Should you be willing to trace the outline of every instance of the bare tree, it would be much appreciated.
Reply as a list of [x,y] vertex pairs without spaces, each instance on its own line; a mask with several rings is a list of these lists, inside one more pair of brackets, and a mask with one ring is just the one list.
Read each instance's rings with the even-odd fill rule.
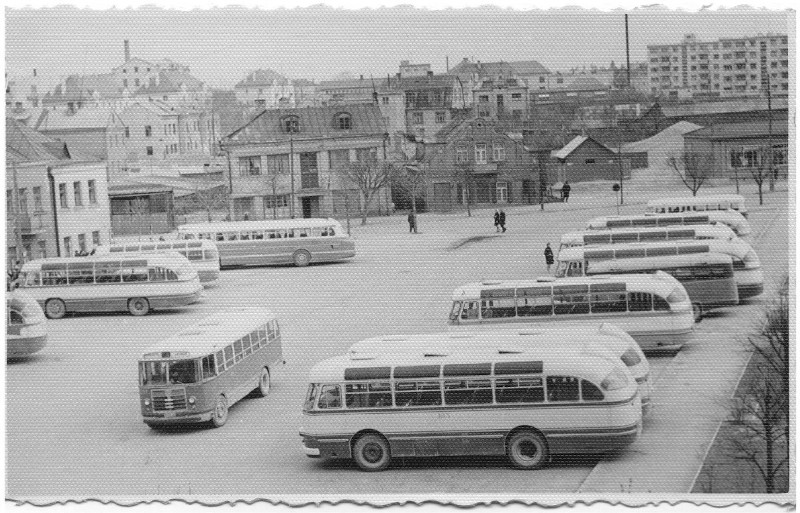
[[678,175],[686,187],[687,187],[695,197],[699,189],[703,186],[707,179],[711,177],[714,163],[712,156],[706,153],[688,152],[683,152],[676,156],[668,157],[667,163]]
[[144,231],[147,219],[150,212],[150,204],[148,198],[144,197],[135,197],[130,203],[129,207],[131,216],[134,218],[134,222],[137,227],[139,238],[141,241],[141,236]]
[[768,311],[756,334],[747,338],[748,345],[753,354],[748,373],[745,377],[745,385],[736,397],[731,415],[739,430],[727,443],[726,451],[731,458],[749,463],[763,479],[766,493],[774,493],[788,490],[788,467],[790,459],[790,400],[789,297],[788,277],[784,282],[777,301]]
[[427,180],[427,174],[424,166],[415,162],[406,162],[397,164],[399,168],[396,173],[393,183],[401,188],[408,193],[411,199],[411,209],[415,219],[417,212],[417,205],[416,201],[418,191],[423,190]]
[[201,185],[197,185],[192,193],[191,206],[194,211],[205,211],[208,222],[212,222],[212,212],[225,208],[228,204],[229,196],[226,187],[222,186],[214,187],[204,187]]
[[346,181],[351,183],[359,189],[363,199],[362,212],[362,225],[366,225],[368,209],[376,193],[388,186],[396,172],[396,168],[392,163],[384,161],[380,161],[373,157],[360,161],[353,162],[339,168],[338,172]]
[[272,203],[273,219],[277,219],[277,186],[282,177],[289,174],[288,160],[284,166],[282,162],[277,162],[272,166],[267,166],[268,168],[265,174],[265,179],[271,188],[272,194]]
[[453,169],[453,177],[456,182],[462,184],[465,197],[465,202],[467,209],[468,217],[471,217],[471,191],[474,178],[473,167],[474,169],[473,162],[469,161],[464,162],[457,162]]
[[[763,206],[763,194],[762,190],[764,182],[768,179],[772,180],[773,174],[771,163],[772,151],[772,147],[761,147],[756,157],[755,165],[747,166],[754,181],[758,185],[759,199],[759,204]],[[770,190],[774,190],[774,185],[772,185]]]

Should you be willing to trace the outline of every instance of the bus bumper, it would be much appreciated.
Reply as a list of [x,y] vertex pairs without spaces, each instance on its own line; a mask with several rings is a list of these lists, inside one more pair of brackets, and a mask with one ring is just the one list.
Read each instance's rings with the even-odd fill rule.
[[737,287],[740,300],[745,299],[759,295],[763,293],[764,289],[763,283],[753,283],[755,284],[738,285]]
[[199,281],[204,284],[216,281],[219,277],[221,271],[213,270],[199,270],[198,273]]
[[180,411],[178,412],[159,413],[153,414],[153,413],[143,416],[143,422],[149,425],[169,425],[189,423],[199,423],[211,421],[213,411],[203,413],[199,413],[187,411]]
[[308,457],[315,458],[351,458],[349,438],[335,438],[320,440],[316,437],[301,433],[303,450]]

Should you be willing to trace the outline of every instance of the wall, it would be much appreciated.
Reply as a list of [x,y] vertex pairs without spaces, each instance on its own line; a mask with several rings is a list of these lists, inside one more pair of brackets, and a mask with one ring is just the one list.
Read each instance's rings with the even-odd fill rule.
[[[76,163],[62,165],[53,168],[55,184],[56,207],[59,226],[59,242],[62,252],[62,256],[66,256],[64,252],[64,237],[71,237],[73,254],[78,248],[78,234],[86,234],[87,250],[92,249],[92,231],[100,231],[100,243],[107,246],[110,242],[111,233],[110,212],[105,167],[104,163]],[[73,185],[78,180],[81,184],[82,206],[75,206]],[[62,183],[66,184],[68,207],[64,208],[60,206],[59,193],[59,186]],[[89,201],[88,180],[95,180],[96,194],[96,204]]]

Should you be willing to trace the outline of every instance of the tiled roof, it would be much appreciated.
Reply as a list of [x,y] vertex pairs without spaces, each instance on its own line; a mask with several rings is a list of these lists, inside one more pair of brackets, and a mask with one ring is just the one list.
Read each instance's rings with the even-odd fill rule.
[[396,89],[405,90],[413,90],[430,87],[438,87],[442,88],[447,87],[452,87],[455,81],[455,77],[452,75],[438,75],[411,77],[403,77],[399,79],[395,78],[392,81],[392,87]]
[[7,117],[6,122],[6,162],[20,163],[54,160],[69,160],[70,156],[65,144],[42,134],[12,119]]
[[[262,112],[242,127],[225,137],[225,142],[236,144],[288,141],[291,134],[285,132],[281,125],[281,120],[290,116],[297,116],[299,123],[299,132],[291,135],[296,140],[309,139],[368,136],[382,136],[387,129],[379,108],[373,104],[352,104],[288,109],[269,109]],[[340,113],[350,113],[352,121],[352,128],[348,130],[341,130],[334,127],[335,116]]]
[[[723,139],[758,138],[768,137],[769,133],[769,125],[768,121],[754,121],[756,122],[718,124],[696,130],[685,134],[684,137],[718,140]],[[772,126],[772,135],[776,137],[788,136],[788,122],[784,120],[779,121],[773,121]]]
[[61,111],[47,111],[39,121],[36,129],[41,131],[103,129],[107,128],[110,124],[113,113],[112,108],[102,107],[84,107],[71,114]]
[[528,60],[526,61],[512,61],[508,63],[517,73],[522,75],[539,74],[550,74],[551,72],[536,60]]
[[271,86],[275,80],[280,85],[288,85],[288,79],[284,76],[270,69],[260,69],[250,73],[242,80],[233,87],[237,88],[254,87],[260,85]]

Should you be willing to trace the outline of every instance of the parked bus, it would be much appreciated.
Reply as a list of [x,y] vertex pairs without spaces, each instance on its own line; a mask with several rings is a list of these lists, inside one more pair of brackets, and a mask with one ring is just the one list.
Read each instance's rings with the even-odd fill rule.
[[608,257],[606,253],[594,253],[595,249],[571,248],[561,252],[558,258],[560,267],[557,271],[557,276],[594,276],[598,275],[644,273],[651,274],[660,270],[672,276],[682,284],[689,296],[695,320],[699,321],[704,311],[719,307],[737,305],[739,301],[738,290],[734,275],[733,264],[730,256],[717,253],[699,253],[668,256],[658,256],[616,259]]
[[352,458],[363,471],[378,471],[386,469],[393,458],[419,456],[506,455],[514,466],[521,469],[535,469],[544,466],[550,455],[570,453],[604,453],[621,449],[636,440],[642,428],[641,403],[636,383],[625,366],[604,358],[589,356],[577,358],[562,355],[560,346],[536,351],[509,352],[492,350],[437,354],[343,355],[323,361],[311,369],[300,431],[304,453],[311,458]]
[[643,411],[647,412],[650,407],[651,384],[649,379],[650,365],[636,341],[621,329],[610,324],[604,323],[596,326],[576,326],[560,325],[556,327],[540,325],[526,330],[524,326],[514,329],[497,329],[511,326],[494,325],[492,330],[477,330],[473,327],[456,333],[441,333],[414,335],[394,335],[370,338],[356,343],[348,349],[350,355],[367,354],[393,354],[408,353],[420,355],[442,351],[453,354],[496,349],[505,353],[517,351],[535,351],[553,346],[560,346],[563,356],[569,354],[578,359],[588,355],[622,362],[628,369],[638,385]]
[[678,225],[724,224],[731,228],[739,237],[745,237],[751,233],[751,228],[747,220],[739,213],[732,211],[712,211],[704,213],[664,214],[646,214],[619,216],[603,216],[590,219],[585,228],[589,230],[614,230],[635,228],[660,227]]
[[201,296],[202,288],[196,271],[192,268],[187,259],[175,253],[166,254],[116,255],[38,259],[26,263],[21,270],[21,287],[41,304],[48,318],[62,318],[67,312],[92,312],[127,311],[136,316],[146,315],[150,310],[169,309],[185,306],[196,302]]
[[218,280],[220,272],[219,254],[215,244],[209,240],[192,241],[180,240],[169,241],[117,244],[109,246],[99,246],[98,254],[139,253],[153,253],[176,252],[187,258],[191,264],[196,270],[201,283],[208,283]]
[[219,251],[221,267],[260,265],[276,265],[293,264],[299,267],[305,266],[310,263],[338,261],[355,257],[355,244],[335,219],[284,219],[183,225],[178,228],[178,239],[193,240],[203,239],[215,241]]
[[728,226],[720,224],[714,225],[672,226],[651,228],[608,230],[589,230],[582,232],[574,232],[563,234],[560,241],[559,252],[564,248],[610,244],[616,244],[642,242],[644,243],[674,241],[709,240],[732,240],[738,237]]
[[151,427],[180,423],[210,422],[215,428],[226,424],[230,407],[253,391],[262,396],[269,394],[272,374],[282,359],[282,345],[280,328],[276,316],[254,307],[221,312],[147,349],[139,360],[139,392],[143,421]]
[[[559,254],[555,276],[580,275],[586,274],[580,270],[586,268],[590,261],[632,259],[702,253],[715,253],[731,256],[739,300],[746,299],[763,293],[764,281],[759,258],[751,246],[746,242],[738,238],[731,241],[708,240],[700,242],[686,241],[665,242],[648,244],[636,243],[575,248],[565,251],[566,255]],[[579,266],[581,258],[585,261]]]
[[552,328],[554,322],[593,327],[601,323],[610,323],[620,328],[634,339],[644,351],[679,350],[691,337],[695,322],[692,305],[686,290],[677,280],[661,271],[651,275],[639,274],[561,278],[541,278],[537,280],[487,281],[464,285],[454,291],[449,319],[450,329],[482,327],[522,329],[527,326]]
[[6,292],[7,328],[6,332],[7,350],[7,358],[15,358],[27,356],[39,351],[47,344],[47,332],[45,315],[40,305],[31,296],[21,291]]
[[716,211],[720,210],[724,211],[731,210],[739,213],[746,218],[748,214],[745,197],[737,194],[723,194],[721,195],[707,195],[688,197],[667,198],[651,200],[647,202],[646,213],[664,214],[671,213],[694,212]]

